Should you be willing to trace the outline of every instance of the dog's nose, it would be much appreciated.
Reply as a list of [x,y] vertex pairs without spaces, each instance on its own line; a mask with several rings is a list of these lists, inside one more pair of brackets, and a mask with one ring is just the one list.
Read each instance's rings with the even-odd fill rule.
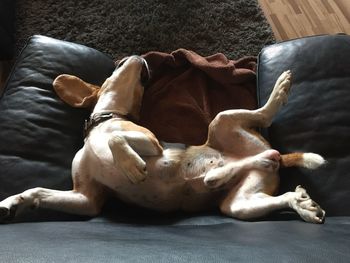
[[141,57],[143,65],[141,72],[141,83],[145,88],[149,82],[151,76],[150,73],[149,67],[147,61],[143,58]]

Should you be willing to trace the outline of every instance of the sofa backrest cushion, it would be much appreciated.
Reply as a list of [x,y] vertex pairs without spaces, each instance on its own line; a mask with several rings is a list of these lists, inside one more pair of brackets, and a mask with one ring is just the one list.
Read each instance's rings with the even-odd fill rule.
[[344,35],[327,35],[303,38],[280,43],[264,48],[259,56],[258,73],[258,98],[260,107],[266,102],[276,80],[281,73],[288,69],[292,69],[292,86],[288,102],[275,117],[271,126],[266,134],[273,147],[283,153],[296,152],[314,152],[326,157],[328,164],[314,171],[293,168],[281,170],[281,193],[293,189],[296,185],[300,184],[306,188],[313,199],[319,203],[326,211],[328,215],[350,215],[350,58],[350,36]]
[[0,100],[0,199],[35,186],[39,186],[65,190],[71,189],[72,185],[70,176],[71,162],[78,149],[83,145],[83,122],[90,112],[80,109],[75,109],[61,101],[53,90],[52,83],[59,74],[70,74],[75,75],[93,84],[101,85],[114,69],[114,63],[111,58],[93,49],[80,45],[41,36],[34,36],[29,41],[17,60]]

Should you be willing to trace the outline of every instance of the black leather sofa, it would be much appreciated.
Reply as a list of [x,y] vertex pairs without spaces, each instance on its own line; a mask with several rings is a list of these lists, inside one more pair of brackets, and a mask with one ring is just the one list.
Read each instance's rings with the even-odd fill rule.
[[[286,212],[277,213],[266,219],[252,222],[244,222],[212,213],[189,215],[180,214],[162,215],[113,203],[107,205],[102,215],[96,218],[84,218],[46,211],[30,212],[13,223],[0,225],[0,262],[205,262],[350,262],[350,103],[350,36],[336,35],[305,38],[281,43],[264,48],[259,57],[257,88],[259,103],[265,102],[278,75],[287,68],[293,70],[293,86],[288,103],[276,117],[270,129],[263,131],[274,147],[282,152],[301,151],[313,151],[324,155],[329,162],[325,167],[312,172],[300,169],[281,170],[281,191],[291,190],[298,184],[302,184],[310,194],[327,212],[325,224],[317,225],[305,223],[292,213]],[[82,125],[88,113],[83,110],[72,109],[60,101],[52,89],[52,81],[59,74],[66,73],[75,75],[94,84],[101,84],[114,68],[112,59],[97,51],[87,47],[40,36],[33,36],[18,58],[0,100],[0,198],[37,186],[59,189],[71,189],[70,171],[71,161],[75,153],[82,145]]]

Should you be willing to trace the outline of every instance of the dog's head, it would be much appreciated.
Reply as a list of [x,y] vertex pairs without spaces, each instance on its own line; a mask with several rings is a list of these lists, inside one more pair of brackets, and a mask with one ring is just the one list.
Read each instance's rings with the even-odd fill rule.
[[53,85],[56,92],[61,99],[73,107],[86,108],[97,108],[104,105],[98,104],[98,99],[105,94],[109,94],[114,97],[108,110],[118,112],[123,115],[128,115],[135,119],[138,119],[144,90],[145,83],[149,80],[150,75],[147,63],[142,57],[136,56],[132,56],[123,59],[123,60],[116,62],[116,68],[110,77],[105,80],[101,87],[88,83],[75,76],[64,74],[59,76],[54,80]]

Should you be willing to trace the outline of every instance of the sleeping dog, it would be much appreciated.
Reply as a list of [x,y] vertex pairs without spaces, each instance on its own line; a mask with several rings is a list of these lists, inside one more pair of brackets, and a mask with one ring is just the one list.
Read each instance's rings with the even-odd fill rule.
[[290,208],[296,211],[304,221],[315,223],[323,223],[325,213],[318,204],[313,201],[300,185],[293,191],[275,197],[279,184],[278,171],[280,167],[298,166],[314,170],[326,162],[321,156],[313,153],[296,153],[281,155],[277,150],[272,150],[267,142],[254,129],[258,127],[269,127],[273,117],[287,100],[291,79],[291,71],[283,72],[277,80],[269,99],[264,106],[256,110],[229,110],[219,113],[209,125],[207,141],[201,146],[178,147],[173,144],[161,144],[152,132],[131,121],[138,119],[144,89],[143,81],[150,76],[146,61],[137,55],[122,60],[110,77],[106,79],[101,88],[85,82],[73,76],[61,75],[56,78],[53,84],[57,93],[65,102],[74,107],[85,107],[93,109],[90,118],[86,125],[86,136],[84,145],[76,154],[72,163],[72,176],[74,187],[72,191],[61,191],[42,188],[35,188],[7,198],[0,203],[0,218],[5,219],[11,218],[18,212],[26,207],[47,208],[75,214],[93,216],[98,215],[106,199],[111,193],[123,201],[147,208],[165,212],[177,210],[194,211],[205,210],[212,207],[219,207],[224,215],[244,220],[250,220],[262,217],[276,210]]

